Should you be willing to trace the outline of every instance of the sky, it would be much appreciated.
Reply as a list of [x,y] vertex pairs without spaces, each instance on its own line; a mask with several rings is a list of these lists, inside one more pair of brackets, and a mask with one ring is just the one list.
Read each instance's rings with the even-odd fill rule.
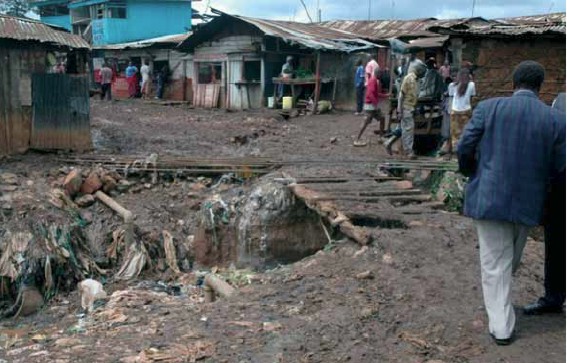
[[[474,16],[480,16],[486,18],[494,18],[541,14],[549,12],[566,12],[565,0],[439,0],[435,1],[421,0],[304,0],[311,17],[316,20],[317,1],[319,2],[323,21],[337,19],[368,20],[370,2],[370,19],[409,19],[433,17],[438,18],[450,18],[471,17],[474,2]],[[288,0],[284,1],[266,0],[202,0],[193,4],[194,9],[202,11],[208,4],[212,7],[229,13],[261,18],[282,20],[305,21],[309,20],[300,0]]]

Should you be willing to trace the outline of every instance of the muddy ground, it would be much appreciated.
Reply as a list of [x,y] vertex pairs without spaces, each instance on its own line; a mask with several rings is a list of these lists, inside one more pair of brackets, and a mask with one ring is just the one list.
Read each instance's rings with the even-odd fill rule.
[[[37,315],[0,321],[0,357],[9,362],[136,362],[155,361],[178,362],[401,362],[563,362],[565,358],[565,315],[527,317],[518,312],[518,340],[509,347],[495,347],[488,336],[481,290],[477,243],[471,220],[441,209],[412,215],[403,228],[370,228],[375,241],[367,248],[343,239],[298,262],[265,271],[248,272],[240,281],[237,296],[204,304],[201,288],[195,287],[199,266],[176,275],[163,270],[144,272],[136,281],[108,283],[105,287],[111,299],[89,316],[82,317],[77,291],[58,294]],[[270,111],[226,113],[127,101],[108,103],[92,101],[93,153],[148,155],[152,153],[208,157],[257,156],[291,160],[362,160],[386,157],[371,125],[365,136],[371,141],[368,147],[356,148],[351,145],[362,118],[342,113],[296,118],[286,121]],[[148,180],[139,180],[137,191],[116,195],[116,199],[135,213],[137,225],[149,235],[168,229],[178,241],[195,232],[199,202],[218,192],[196,179],[160,181],[157,185],[146,186]],[[18,174],[20,198],[12,202],[16,212],[2,221],[7,225],[16,225],[37,211],[42,200],[69,165],[59,160],[65,155],[33,153],[1,161],[0,171]],[[514,279],[513,300],[519,307],[536,299],[543,291],[543,243],[530,238],[521,267]],[[312,164],[284,167],[285,171],[305,175],[369,175],[376,172],[376,164],[355,162],[338,166]],[[121,221],[109,211],[96,203],[86,211],[94,215],[93,236],[108,236]],[[176,295],[155,284],[157,280],[184,286],[182,295]],[[247,191],[255,182],[251,180],[232,187]],[[233,143],[236,136],[248,138],[246,143]]]

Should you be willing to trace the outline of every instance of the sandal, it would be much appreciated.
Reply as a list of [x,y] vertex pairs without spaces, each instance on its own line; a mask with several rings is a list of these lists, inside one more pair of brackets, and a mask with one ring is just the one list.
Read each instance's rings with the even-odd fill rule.
[[367,146],[367,142],[362,141],[358,140],[357,140],[353,142],[353,146],[358,147],[362,147]]

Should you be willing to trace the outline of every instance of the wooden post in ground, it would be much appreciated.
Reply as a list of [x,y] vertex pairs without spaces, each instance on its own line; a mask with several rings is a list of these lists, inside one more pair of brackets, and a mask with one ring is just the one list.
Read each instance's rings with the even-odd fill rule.
[[320,51],[318,51],[317,54],[316,66],[315,85],[315,95],[313,111],[313,115],[317,114],[318,107],[318,103],[320,98],[321,84],[320,63]]

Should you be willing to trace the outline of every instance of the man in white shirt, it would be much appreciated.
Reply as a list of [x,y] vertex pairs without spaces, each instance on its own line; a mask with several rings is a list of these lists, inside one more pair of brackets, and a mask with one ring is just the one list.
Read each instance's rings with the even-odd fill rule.
[[151,71],[149,66],[149,62],[145,61],[140,70],[140,72],[142,76],[142,84],[141,88],[142,96],[144,99],[149,97],[150,87],[149,88],[150,82],[150,75]]

